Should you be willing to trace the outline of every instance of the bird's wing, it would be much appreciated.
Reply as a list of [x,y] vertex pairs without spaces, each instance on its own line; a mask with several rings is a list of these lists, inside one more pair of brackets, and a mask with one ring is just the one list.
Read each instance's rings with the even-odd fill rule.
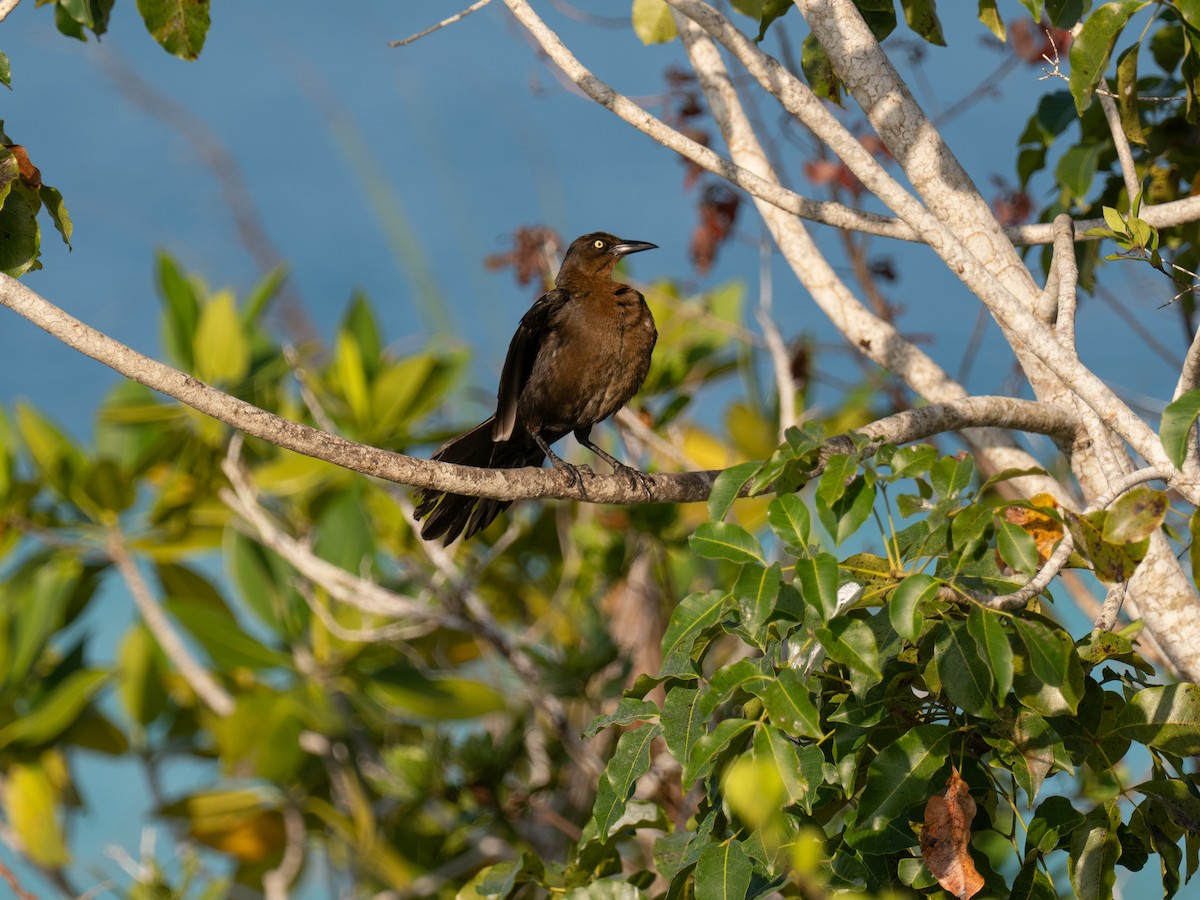
[[566,290],[555,288],[540,296],[523,317],[510,343],[499,384],[497,409],[493,424],[492,441],[502,441],[511,438],[516,422],[518,401],[522,390],[527,382],[540,349],[553,328],[560,312],[570,298]]

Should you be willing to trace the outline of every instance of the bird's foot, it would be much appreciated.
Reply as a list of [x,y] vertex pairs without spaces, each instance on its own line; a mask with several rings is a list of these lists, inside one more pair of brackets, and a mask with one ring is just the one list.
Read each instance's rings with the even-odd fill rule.
[[555,456],[551,460],[553,468],[566,470],[570,476],[572,485],[578,489],[583,500],[589,500],[583,481],[584,474],[591,478],[594,474],[593,470],[587,465],[575,465]]
[[635,490],[640,488],[645,495],[648,501],[653,499],[651,488],[651,480],[650,475],[635,468],[619,462],[616,462],[614,466],[615,474],[621,474],[628,478],[631,486]]

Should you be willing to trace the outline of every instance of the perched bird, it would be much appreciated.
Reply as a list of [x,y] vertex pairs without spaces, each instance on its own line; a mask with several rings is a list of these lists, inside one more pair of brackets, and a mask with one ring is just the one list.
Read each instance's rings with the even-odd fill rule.
[[[566,467],[582,489],[579,470],[559,458],[549,446],[571,431],[581,443],[637,484],[644,476],[596,446],[589,438],[592,426],[619,411],[637,392],[648,373],[657,333],[652,315],[639,291],[613,280],[613,268],[623,256],[657,247],[652,243],[622,240],[602,231],[578,237],[569,247],[552,289],[538,298],[523,317],[510,344],[500,380],[496,413],[478,426],[441,446],[432,459],[485,468],[515,468],[541,465],[548,456],[555,468]],[[461,532],[469,537],[486,527],[512,502],[426,490],[421,491],[413,518],[424,521],[420,536],[426,540],[442,539],[448,546]]]

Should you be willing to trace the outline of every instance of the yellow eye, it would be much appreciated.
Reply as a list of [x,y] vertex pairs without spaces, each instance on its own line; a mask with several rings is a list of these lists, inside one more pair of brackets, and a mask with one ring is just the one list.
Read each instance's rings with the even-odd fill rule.
[[594,247],[597,249],[603,249],[605,246],[605,241],[598,239],[594,241]]

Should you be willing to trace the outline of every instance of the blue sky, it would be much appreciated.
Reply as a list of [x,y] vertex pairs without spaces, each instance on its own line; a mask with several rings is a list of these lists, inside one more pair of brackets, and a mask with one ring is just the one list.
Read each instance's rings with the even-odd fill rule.
[[[75,222],[74,251],[68,254],[51,231],[43,236],[45,270],[26,276],[26,284],[82,319],[142,351],[159,357],[153,254],[163,248],[213,285],[246,290],[259,278],[213,177],[184,137],[131,102],[110,73],[114,59],[208,125],[236,160],[264,226],[288,264],[318,330],[328,338],[352,290],[367,291],[391,341],[417,345],[447,328],[477,352],[474,385],[491,392],[514,324],[532,297],[508,275],[485,270],[483,257],[507,248],[510,231],[522,224],[549,223],[567,239],[596,228],[661,245],[630,263],[639,279],[675,278],[702,289],[736,278],[757,289],[759,225],[745,206],[737,240],[704,279],[693,275],[686,253],[697,197],[683,189],[681,162],[606,111],[564,90],[499,3],[403,49],[385,46],[459,9],[466,2],[218,3],[202,59],[189,65],[165,54],[144,31],[131,0],[117,2],[108,35],[84,46],[54,32],[51,11],[26,0],[0,27],[0,48],[11,58],[14,91],[3,93],[0,114],[11,137],[24,145],[46,181],[62,191]],[[119,376],[63,347],[24,321],[6,313],[0,328],[0,403],[27,397],[80,436],[90,432],[92,411]],[[876,248],[900,259],[902,278],[887,293],[906,308],[900,326],[935,338],[928,349],[953,373],[974,324],[977,304],[926,250],[877,242]],[[989,198],[993,172],[1012,180],[1015,142],[1039,95],[1060,85],[1039,81],[1037,68],[1021,68],[946,129],[949,142]],[[79,884],[93,884],[95,871],[115,872],[101,851],[111,841],[136,851],[143,821],[137,772],[92,759],[79,769],[89,811],[77,830]],[[648,103],[664,89],[664,68],[681,57],[678,45],[643,48],[631,31],[580,24],[543,2],[536,7],[603,80]],[[941,4],[950,49],[928,51],[916,94],[934,113],[973,89],[1003,58],[981,43],[986,31],[972,18],[975,3]],[[1129,349],[1128,331],[1099,304],[1085,303],[1079,328],[1086,357],[1105,361],[1104,373],[1131,390],[1166,398],[1175,379],[1154,355]],[[775,264],[775,304],[787,338],[804,329],[834,339],[786,268]],[[1159,282],[1139,282],[1127,301],[1183,352],[1175,315],[1154,310],[1168,295]],[[993,341],[979,351],[972,387],[1000,391],[1012,357]],[[130,615],[128,599],[110,590],[95,617],[100,634],[119,635]],[[440,316],[423,316],[413,297],[421,281],[412,254],[429,270]],[[593,0],[576,5],[608,17],[628,12],[628,4]],[[822,232],[822,247],[836,247],[836,235]],[[777,113],[764,105],[764,119],[774,124]],[[804,187],[798,165],[789,178]],[[177,787],[197,777],[182,771]],[[1000,11],[1016,17],[1015,1]]]

